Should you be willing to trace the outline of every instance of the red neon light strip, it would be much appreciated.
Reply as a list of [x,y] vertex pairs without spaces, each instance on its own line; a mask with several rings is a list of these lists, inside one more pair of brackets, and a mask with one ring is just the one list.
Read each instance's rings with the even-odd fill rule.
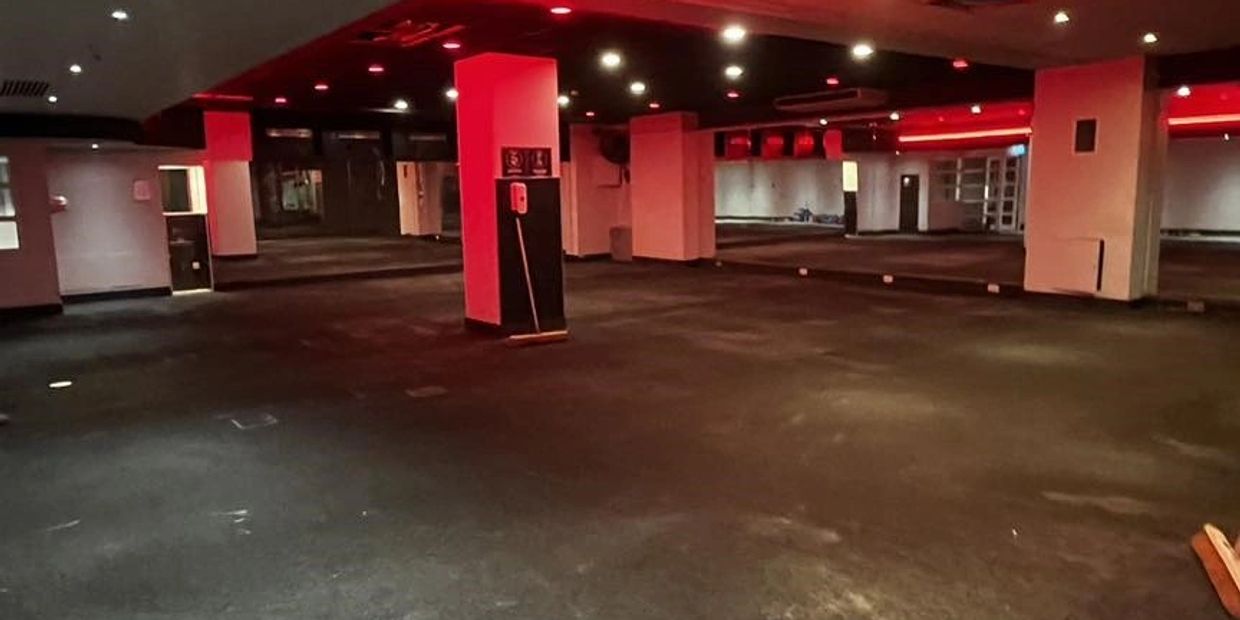
[[934,134],[910,135],[902,135],[897,138],[899,143],[914,143],[967,140],[982,138],[1028,136],[1032,134],[1032,127],[1013,128]]
[[236,95],[209,93],[200,93],[193,95],[193,99],[201,100],[216,101],[252,102],[254,97],[243,95]]
[[1208,125],[1228,123],[1240,123],[1240,114],[1224,114],[1220,115],[1211,115],[1169,118],[1167,123],[1171,126],[1185,126]]

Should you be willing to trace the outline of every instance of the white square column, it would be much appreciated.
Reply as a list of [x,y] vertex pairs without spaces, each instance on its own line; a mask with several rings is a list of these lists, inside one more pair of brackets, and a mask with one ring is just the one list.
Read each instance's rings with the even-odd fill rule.
[[633,257],[677,261],[691,261],[715,256],[714,145],[712,133],[697,131],[697,116],[683,112],[633,118],[630,123],[631,149],[631,197],[633,248]]

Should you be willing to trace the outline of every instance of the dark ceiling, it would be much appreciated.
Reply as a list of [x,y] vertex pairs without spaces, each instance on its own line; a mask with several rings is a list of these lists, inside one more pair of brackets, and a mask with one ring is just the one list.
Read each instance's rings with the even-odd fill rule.
[[[700,112],[706,125],[716,126],[787,119],[771,105],[778,96],[827,90],[826,77],[839,76],[840,88],[861,87],[888,90],[890,108],[1030,98],[1034,78],[1030,71],[974,64],[964,71],[953,68],[951,60],[880,51],[866,62],[855,61],[844,46],[772,36],[750,35],[740,46],[725,45],[716,31],[577,11],[569,15],[553,15],[543,6],[495,1],[430,0],[402,3],[259,67],[212,90],[214,94],[253,97],[249,107],[290,109],[305,113],[347,113],[390,108],[397,98],[411,102],[413,121],[450,122],[454,113],[443,92],[452,84],[452,62],[481,52],[502,52],[554,57],[559,62],[561,91],[576,93],[566,115],[582,121],[591,110],[598,121],[620,121],[649,111],[649,102],[658,101],[662,111],[680,110]],[[408,32],[436,23],[435,33],[451,33],[410,47],[366,41],[408,19]],[[597,59],[604,50],[616,50],[625,57],[625,65],[614,73],[602,70]],[[631,80],[643,80],[650,88],[645,97],[633,97],[626,88]],[[725,65],[740,64],[746,71],[739,81],[730,81],[724,75]],[[440,43],[450,39],[463,44],[458,51],[445,50]],[[331,85],[326,93],[315,92],[314,83],[322,81]],[[372,63],[385,67],[381,76],[367,72]],[[725,97],[729,89],[740,92],[738,100]],[[275,97],[286,97],[287,105],[276,105]],[[222,105],[219,100],[202,105]]]

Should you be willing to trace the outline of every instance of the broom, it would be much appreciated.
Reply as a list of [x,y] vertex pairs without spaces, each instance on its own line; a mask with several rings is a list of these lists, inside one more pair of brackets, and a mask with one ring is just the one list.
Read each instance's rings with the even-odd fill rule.
[[1208,524],[1191,541],[1192,547],[1199,557],[1224,607],[1232,617],[1240,619],[1240,550],[1232,546],[1222,532],[1215,526]]
[[568,330],[542,331],[532,279],[523,229],[522,214],[529,209],[525,200],[513,200],[513,208],[524,275],[533,322],[534,333],[511,335],[506,342],[511,346],[527,346],[560,342],[566,341],[568,337]]

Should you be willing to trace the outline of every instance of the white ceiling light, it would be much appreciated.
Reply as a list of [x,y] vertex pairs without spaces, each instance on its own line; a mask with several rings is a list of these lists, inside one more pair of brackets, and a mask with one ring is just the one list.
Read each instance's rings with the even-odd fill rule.
[[828,125],[829,122],[827,118],[820,118],[819,120],[818,118],[818,123],[820,126],[824,126]]
[[409,102],[403,99],[398,99],[394,102],[393,106],[396,110],[403,111],[407,111],[410,107]]
[[47,98],[47,102],[53,104],[57,103],[59,100],[58,96],[54,95],[49,95]]
[[1054,15],[1053,19],[1054,23],[1060,25],[1069,23],[1071,21],[1071,17],[1066,10],[1058,10]]
[[557,97],[557,102],[560,107],[567,107],[571,104],[571,99],[567,94],[562,94]]
[[738,65],[730,65],[726,67],[724,72],[726,77],[733,80],[739,79],[744,73],[744,69]]
[[78,75],[83,73],[83,67],[79,64],[74,64],[70,65],[68,69],[71,74]]
[[1160,40],[1157,34],[1153,32],[1148,32],[1143,35],[1142,40],[1143,43],[1149,45],[1155,44]]
[[979,115],[982,113],[983,109],[981,105],[975,105],[971,106],[970,111],[972,114]]
[[897,111],[893,111],[889,116],[890,120],[894,121],[898,121],[902,118],[901,114]]
[[62,380],[49,383],[48,386],[51,389],[65,389],[71,387],[73,384],[73,382],[69,380]]
[[1193,90],[1187,85],[1182,85],[1176,90],[1176,94],[1178,97],[1185,98],[1191,96]]
[[99,150],[101,146],[97,143],[92,143],[90,148],[93,150]]
[[130,17],[129,13],[123,9],[116,9],[111,12],[111,18],[117,21],[128,21]]
[[455,87],[450,87],[445,91],[445,95],[448,100],[452,101],[456,101],[459,96],[459,92]]
[[729,25],[721,31],[721,38],[726,42],[730,44],[738,44],[744,41],[748,33],[746,29],[739,25]]
[[1232,137],[1230,133],[1225,133],[1223,137],[1224,141],[1231,141]]
[[614,51],[606,51],[600,57],[600,65],[606,69],[611,70],[619,68],[623,63],[623,59],[621,55]]
[[859,43],[853,46],[851,52],[853,57],[858,60],[864,60],[868,59],[874,55],[875,50],[871,44],[862,42],[864,43]]
[[629,90],[632,94],[637,95],[641,95],[647,92],[647,86],[644,82],[638,81],[633,81],[629,86]]

